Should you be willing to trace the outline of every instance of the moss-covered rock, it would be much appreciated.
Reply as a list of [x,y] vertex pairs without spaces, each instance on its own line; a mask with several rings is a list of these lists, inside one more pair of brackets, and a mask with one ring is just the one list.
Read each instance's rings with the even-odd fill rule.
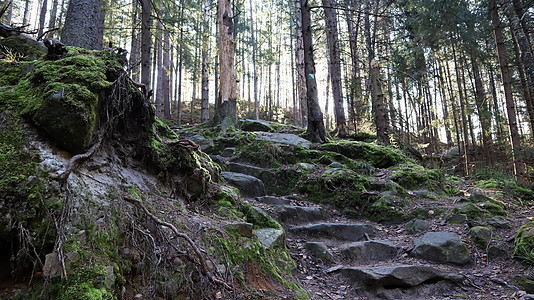
[[514,256],[523,260],[530,264],[534,264],[534,222],[529,222],[521,227],[518,231],[515,238],[514,245]]
[[311,201],[319,203],[332,204],[341,208],[359,209],[361,206],[360,194],[366,192],[369,187],[369,180],[365,177],[358,174],[350,169],[342,168],[328,168],[303,176],[297,184],[298,191],[306,196]]
[[31,61],[43,58],[47,54],[47,49],[43,44],[24,36],[14,35],[0,40],[0,44],[7,49],[13,53],[10,54],[17,54],[21,60]]
[[403,207],[405,206],[403,199],[397,196],[393,195],[389,193],[383,193],[380,197],[365,210],[365,216],[371,220],[378,222],[390,224],[399,224],[404,222],[408,220],[409,218],[408,214],[403,211]]
[[387,168],[393,166],[406,160],[407,159],[393,149],[368,143],[349,141],[337,141],[335,142],[328,143],[321,145],[319,149],[331,151],[339,153],[349,158],[368,161],[378,168]]
[[491,240],[492,236],[492,230],[489,228],[481,226],[475,226],[470,229],[468,233],[471,238],[477,247],[481,249],[486,250],[488,245]]
[[396,182],[403,187],[409,189],[418,188],[416,187],[428,188],[435,191],[439,190],[442,185],[444,178],[442,171],[438,169],[432,170],[425,169],[421,166],[410,163],[407,163],[395,168],[395,172],[391,178],[392,180]]

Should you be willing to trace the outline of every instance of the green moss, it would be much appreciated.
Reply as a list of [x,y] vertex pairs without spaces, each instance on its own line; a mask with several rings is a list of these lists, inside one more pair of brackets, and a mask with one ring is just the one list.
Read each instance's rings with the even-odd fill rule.
[[403,205],[404,206],[402,202],[396,200],[393,196],[388,194],[384,194],[376,201],[369,206],[366,210],[364,215],[368,218],[373,221],[384,223],[393,224],[398,224],[407,221],[409,217],[402,209]]
[[477,247],[481,249],[486,250],[488,245],[491,240],[492,236],[492,232],[489,228],[481,226],[475,226],[470,229],[468,233],[473,241]]
[[0,44],[10,50],[11,52],[16,53],[24,60],[30,61],[35,60],[42,59],[46,55],[47,51],[46,47],[42,44],[38,42],[23,36],[15,36],[17,35],[6,38],[0,40]]
[[394,169],[395,171],[391,179],[396,182],[400,185],[405,188],[410,189],[421,187],[427,188],[433,191],[438,191],[442,186],[444,179],[442,171],[438,169],[428,170],[418,165],[407,163]]
[[240,202],[240,210],[244,215],[247,221],[248,222],[253,224],[255,228],[265,228],[282,229],[281,225],[264,212],[258,209],[256,209],[246,202]]
[[352,159],[356,159],[368,161],[378,168],[387,168],[407,160],[405,157],[394,150],[390,148],[368,143],[341,140],[321,145],[321,149],[325,150],[334,151]]
[[360,198],[360,194],[366,192],[369,187],[369,181],[366,177],[362,176],[351,170],[343,168],[328,168],[321,172],[315,172],[303,177],[297,184],[298,191],[304,195],[309,200],[318,203],[332,204],[340,208],[358,209],[362,204]]
[[68,300],[72,299],[91,300],[105,300],[117,299],[111,292],[106,289],[105,285],[107,277],[106,267],[97,265],[92,267],[84,266],[74,269],[69,275],[65,282],[58,278],[53,280],[49,293],[58,300]]
[[[292,275],[292,270],[296,265],[285,245],[279,245],[267,249],[256,239],[245,238],[238,234],[232,234],[230,236],[218,239],[223,243],[225,253],[219,253],[220,263],[223,264],[229,263],[231,269],[243,268],[246,270],[249,268],[256,268],[255,273],[260,272],[265,273],[265,277],[273,279],[279,282],[297,294],[296,298],[304,299],[306,297],[299,285]],[[242,273],[241,276],[236,276],[246,286],[244,276]]]
[[534,222],[529,222],[521,227],[518,231],[515,238],[514,245],[514,256],[523,260],[530,264],[534,264]]

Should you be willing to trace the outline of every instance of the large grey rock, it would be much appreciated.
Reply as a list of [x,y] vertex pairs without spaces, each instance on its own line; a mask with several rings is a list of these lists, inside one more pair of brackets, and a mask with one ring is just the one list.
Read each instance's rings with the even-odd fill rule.
[[228,170],[232,172],[240,173],[260,178],[262,173],[263,173],[264,169],[259,167],[246,164],[233,162],[229,162],[228,165]]
[[306,242],[305,246],[308,252],[313,256],[321,260],[326,264],[331,264],[333,261],[333,255],[329,249],[327,247],[325,243],[321,242]]
[[[43,268],[43,276],[48,279],[60,276],[63,276],[63,269],[60,262],[57,252],[46,254],[45,258],[45,262]],[[73,265],[79,258],[79,252],[70,252],[65,255],[64,261],[65,263],[65,270],[68,271],[72,270]]]
[[274,130],[272,126],[267,121],[263,120],[244,119],[246,120],[240,120],[240,126],[243,131],[255,131],[270,132]]
[[471,262],[471,256],[468,249],[456,233],[448,232],[430,232],[415,240],[415,246],[411,253],[413,256],[441,263],[451,263],[460,265],[464,265]]
[[404,225],[405,231],[409,234],[414,234],[421,233],[427,230],[429,226],[428,222],[424,220],[420,219],[413,219]]
[[459,281],[463,280],[463,276],[457,274],[445,272],[438,269],[427,266],[399,265],[398,266],[378,267],[351,267],[334,269],[334,271],[339,271],[347,281],[358,286],[375,287],[385,286],[389,288],[407,288],[416,286],[428,282],[435,282],[441,280]]
[[206,151],[214,147],[214,142],[213,138],[206,138],[201,135],[193,135],[195,136],[191,136],[189,139],[199,145],[201,150],[204,151]]
[[341,251],[342,255],[347,259],[360,262],[375,260],[384,260],[396,257],[398,252],[398,248],[389,241],[383,240],[372,240],[370,241],[365,241],[355,242],[345,246]]
[[233,223],[225,224],[224,229],[228,231],[234,231],[243,236],[248,237],[252,237],[253,235],[253,225],[252,223],[242,222],[235,222]]
[[257,140],[258,139],[276,143],[302,147],[308,149],[309,149],[312,143],[294,134],[280,133],[257,132],[255,132]]
[[300,223],[310,223],[316,221],[320,221],[325,220],[324,212],[322,207],[310,207],[292,206],[285,205],[281,206],[277,206],[275,209],[275,212],[277,220],[283,223],[295,224]]
[[264,196],[260,197],[257,197],[253,199],[263,204],[276,205],[288,205],[292,202],[290,200],[285,198],[272,196]]
[[307,225],[293,227],[288,230],[295,233],[301,233],[313,236],[320,236],[342,240],[353,241],[360,241],[366,238],[366,236],[370,237],[374,237],[375,233],[374,229],[371,225],[365,224],[355,224],[333,223],[321,223],[317,224]]
[[265,187],[262,181],[255,177],[248,175],[240,173],[230,172],[222,172],[222,176],[227,182],[233,186],[237,187],[243,195],[251,197],[263,196],[266,194]]
[[265,228],[263,229],[258,229],[254,230],[254,231],[258,237],[259,241],[268,249],[274,246],[279,245],[283,245],[285,238],[285,232],[281,229]]

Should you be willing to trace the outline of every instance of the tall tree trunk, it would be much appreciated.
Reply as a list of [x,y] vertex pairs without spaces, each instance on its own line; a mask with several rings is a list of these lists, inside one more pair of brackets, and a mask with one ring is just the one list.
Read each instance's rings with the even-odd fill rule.
[[438,73],[440,92],[441,97],[444,121],[445,128],[446,134],[447,146],[451,147],[453,143],[450,128],[450,120],[448,106],[448,100],[446,94],[446,85],[444,81],[443,66],[442,68],[441,62],[437,62],[438,68]]
[[290,58],[291,80],[291,88],[293,104],[293,123],[296,127],[299,123],[299,110],[297,104],[297,92],[295,89],[295,68],[294,45],[294,41],[293,37],[294,37],[293,21],[294,17],[293,6],[291,6],[290,11],[289,23],[290,27]]
[[[58,4],[58,0],[53,0],[50,14],[49,25],[48,24],[49,30],[55,29],[56,25],[57,13]],[[53,37],[54,35],[54,31],[51,31],[49,35],[49,37]]]
[[201,90],[202,88],[201,97],[201,122],[207,122],[209,119],[209,55],[208,51],[209,29],[210,8],[211,4],[211,0],[205,0],[204,7],[203,27],[202,48],[202,77]]
[[[357,45],[360,15],[358,15],[358,21],[355,25],[353,18],[354,19],[353,5],[351,0],[346,0],[346,2],[350,2],[350,9],[346,10],[347,29],[349,34],[349,41],[352,72],[351,71],[349,106],[349,120],[353,122],[354,130],[356,130],[363,120],[363,107],[365,106],[362,102],[362,82],[360,72],[360,62]],[[349,3],[345,4],[349,6]]]
[[323,115],[320,108],[318,100],[318,95],[315,70],[315,64],[313,54],[313,50],[311,24],[311,16],[309,0],[301,0],[302,32],[304,52],[305,71],[306,77],[308,116],[307,132],[306,134],[308,139],[313,142],[326,142],[326,134],[324,126]]
[[67,11],[66,17],[61,36],[61,40],[64,44],[93,50],[98,50],[102,49],[103,39],[104,20],[102,10],[102,0],[70,0]]
[[520,138],[518,132],[518,128],[511,86],[511,81],[508,68],[506,56],[506,51],[496,4],[496,0],[489,0],[489,6],[490,14],[492,21],[493,28],[501,72],[505,94],[506,106],[509,122],[512,151],[515,173],[516,177],[522,180],[527,180],[526,171],[520,153]]
[[[534,139],[534,118],[533,97],[532,93],[534,93],[534,88],[528,84],[524,68],[522,63],[520,59],[520,51],[517,43],[514,43],[514,47],[515,61],[519,75],[522,90],[529,118],[529,120],[531,139]],[[516,39],[515,35],[512,31],[513,38]]]
[[330,58],[330,76],[332,89],[332,93],[334,105],[334,111],[336,126],[335,132],[342,137],[347,135],[345,114],[344,116],[343,99],[341,93],[341,71],[340,58],[339,39],[337,26],[337,15],[334,9],[334,0],[322,0],[325,16],[327,41]]
[[151,83],[151,53],[150,51],[152,42],[151,31],[150,29],[152,21],[151,18],[151,0],[142,0],[142,17],[141,40],[141,83],[144,84],[147,94],[150,89]]
[[457,83],[458,87],[458,91],[461,114],[461,121],[463,136],[463,140],[462,138],[463,144],[463,150],[464,166],[466,175],[469,175],[470,172],[469,167],[469,136],[467,118],[465,108],[465,104],[464,91],[462,83],[460,69],[460,65],[456,53],[455,43],[454,39],[452,42],[452,46],[454,65],[456,76]]
[[236,76],[234,64],[234,41],[233,32],[234,30],[232,9],[230,0],[219,0],[218,5],[219,45],[219,64],[220,72],[219,76],[220,80],[219,93],[220,102],[221,106],[217,110],[215,123],[220,123],[225,127],[237,124],[237,113],[236,109],[237,93],[237,89]]
[[38,31],[38,35],[37,33],[38,39],[41,39],[43,35],[45,25],[45,21],[48,3],[48,1],[46,0],[42,0],[40,10],[39,24]]
[[139,45],[140,47],[139,32],[136,27],[138,16],[137,6],[138,2],[137,0],[132,0],[131,4],[132,10],[132,20],[131,43],[131,49],[129,65],[130,73],[134,81],[138,82],[140,77],[139,70]]
[[[156,59],[157,63],[157,80],[155,104],[156,111],[156,115],[158,118],[162,118],[163,98],[162,94],[163,90],[163,74],[164,70],[163,65],[163,49],[162,40],[163,36],[162,29],[162,21],[160,18],[157,23],[155,42],[157,49],[157,55]],[[160,0],[159,4],[159,8],[158,15],[161,16],[162,14],[163,0]]]
[[169,31],[164,31],[163,52],[163,63],[162,86],[163,105],[164,119],[171,120],[170,89],[170,82],[169,75],[172,71],[170,60],[170,35]]
[[481,77],[481,73],[480,68],[478,62],[475,58],[472,58],[472,66],[475,83],[475,102],[480,122],[482,133],[482,139],[484,155],[487,162],[491,159],[491,151],[492,145],[490,128],[491,120],[491,114],[488,109],[484,86]]
[[30,4],[30,0],[25,0],[25,3],[23,17],[23,25],[27,25],[29,22]]
[[295,18],[296,22],[296,51],[297,73],[297,81],[298,99],[300,110],[299,116],[301,117],[299,122],[305,126],[307,126],[307,94],[306,75],[304,59],[304,54],[302,18],[302,13],[301,0],[295,0],[296,16]]

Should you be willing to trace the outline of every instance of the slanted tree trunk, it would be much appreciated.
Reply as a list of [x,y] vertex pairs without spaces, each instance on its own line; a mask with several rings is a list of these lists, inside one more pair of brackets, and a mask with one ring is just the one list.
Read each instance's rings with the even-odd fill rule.
[[312,36],[311,27],[311,16],[309,0],[301,0],[302,31],[304,52],[305,71],[306,77],[308,116],[307,132],[306,135],[309,140],[313,142],[326,142],[326,135],[322,113],[318,101],[318,95],[315,70],[315,64],[313,54]]
[[382,83],[380,80],[380,71],[379,64],[373,59],[370,65],[370,72],[372,91],[371,89],[374,115],[374,119],[377,132],[377,136],[379,140],[386,145],[390,145],[390,139],[388,133],[388,113],[386,100],[382,88]]
[[211,2],[210,0],[205,0],[204,7],[203,26],[202,49],[202,64],[201,101],[201,122],[207,122],[209,119],[209,55],[208,51],[209,29],[210,8]]
[[230,0],[219,0],[218,4],[219,46],[219,65],[220,71],[219,78],[220,82],[219,87],[219,95],[220,107],[217,108],[215,119],[215,123],[220,123],[223,127],[235,125],[237,121],[236,100],[237,102],[237,89],[236,76],[234,62],[234,39],[233,32],[234,30],[232,9]]
[[506,106],[508,117],[514,167],[515,175],[518,179],[527,180],[525,167],[519,151],[520,147],[520,139],[518,129],[517,120],[515,112],[515,107],[512,94],[511,83],[507,62],[505,45],[497,9],[496,0],[490,0],[489,3],[490,16],[491,16],[498,57],[501,70],[501,77],[502,77],[505,94]]
[[141,40],[141,83],[145,85],[146,93],[150,89],[151,81],[151,52],[150,52],[152,41],[150,28],[151,26],[151,0],[142,0],[142,17]]
[[337,25],[337,15],[334,6],[334,0],[322,0],[325,16],[327,41],[330,58],[330,75],[332,90],[332,95],[334,103],[334,111],[336,126],[336,134],[342,137],[347,136],[346,122],[343,105],[343,99],[341,93],[341,73],[340,56],[339,41]]
[[[103,43],[104,19],[104,15],[102,12],[102,0],[70,0],[69,3],[66,16],[65,21],[61,35],[61,41],[65,44],[71,46],[75,46],[88,49],[97,50],[102,49]],[[145,0],[149,3],[151,1]]]

